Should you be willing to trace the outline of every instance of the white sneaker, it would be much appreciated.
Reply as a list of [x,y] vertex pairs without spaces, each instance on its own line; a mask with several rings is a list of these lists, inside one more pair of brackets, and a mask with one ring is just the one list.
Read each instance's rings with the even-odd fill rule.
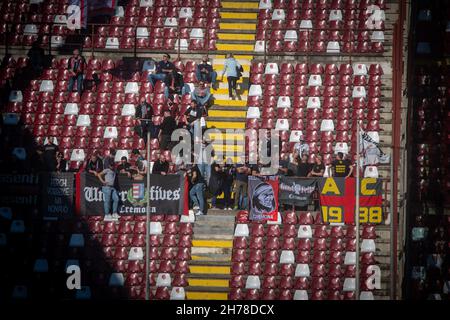
[[120,218],[119,214],[115,213],[113,214],[112,215],[112,219],[117,220],[119,220],[119,216]]
[[203,212],[199,211],[198,211],[194,214],[197,216],[203,215]]
[[112,215],[110,214],[105,214],[104,219],[104,221],[112,221],[113,219]]
[[228,207],[226,210],[230,211],[233,210],[231,207]]

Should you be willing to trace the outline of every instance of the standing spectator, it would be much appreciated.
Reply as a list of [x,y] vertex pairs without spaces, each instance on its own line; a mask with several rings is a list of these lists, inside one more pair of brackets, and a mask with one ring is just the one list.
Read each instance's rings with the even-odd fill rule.
[[[105,220],[116,220],[119,218],[118,211],[119,196],[116,187],[116,171],[114,170],[113,163],[109,163],[109,166],[101,172],[96,174],[103,186],[102,191],[104,195],[104,206]],[[110,215],[111,207],[111,200],[112,202],[112,216]]]
[[110,148],[109,151],[109,153],[105,151],[105,154],[103,160],[103,168],[108,168],[110,167],[110,163],[113,167],[115,163],[115,158],[116,150],[112,148]]
[[169,150],[172,144],[171,141],[171,136],[173,132],[177,129],[177,124],[175,118],[171,115],[170,111],[166,110],[164,113],[164,119],[161,125],[160,124],[160,129],[159,136],[160,146],[162,150]]
[[122,156],[124,157],[121,157],[121,162],[117,167],[117,172],[120,174],[126,174],[130,179],[132,176],[132,172],[131,165],[128,161],[128,160],[126,156]]
[[152,168],[152,174],[167,175],[169,170],[169,164],[167,161],[165,156],[161,153],[158,160],[155,162]]
[[142,150],[140,151],[137,150],[133,152],[136,153],[136,152],[139,154],[136,161],[136,167],[134,168],[137,172],[136,176],[135,174],[135,179],[138,180],[142,180],[147,174],[148,166],[148,162],[145,158],[145,150]]
[[223,187],[222,187],[224,195],[224,209],[227,210],[232,210],[231,193],[232,186],[233,184],[234,168],[232,164],[232,159],[228,158],[225,163],[223,169],[224,176],[223,183]]
[[199,208],[196,215],[203,215],[205,212],[205,199],[204,199],[206,187],[205,182],[198,168],[195,164],[191,169],[187,171],[187,174],[190,185],[190,192],[189,190],[190,201],[194,203],[194,208],[197,207]]
[[98,157],[98,153],[97,152],[93,152],[88,161],[85,169],[86,170],[90,173],[95,175],[98,173],[103,171],[103,163],[102,159]]
[[152,131],[153,123],[145,120],[150,120],[153,114],[153,110],[150,104],[147,103],[146,98],[141,96],[140,101],[135,110],[135,116],[136,120],[135,125],[135,131],[139,137],[143,139],[147,144],[147,132],[148,130]]
[[293,172],[289,170],[289,166],[290,162],[289,163],[289,158],[288,154],[282,154],[281,158],[279,162],[278,169],[278,175],[283,176],[290,176],[293,175],[289,172]]
[[44,145],[43,156],[44,164],[47,172],[48,171],[55,171],[56,169],[57,164],[56,155],[59,150],[58,146],[55,143],[55,139],[56,138],[52,137],[48,139],[47,144]]
[[336,156],[336,158],[332,163],[330,170],[329,176],[339,177],[343,177],[347,178],[350,177],[353,172],[353,167],[349,159],[344,159],[344,155],[342,152],[338,152]]
[[212,85],[212,87],[215,87],[216,80],[217,76],[217,74],[213,69],[212,65],[209,62],[208,55],[207,57],[206,55],[202,57],[202,63],[198,64],[196,68],[196,77],[198,81],[202,81]]
[[27,54],[30,60],[30,64],[33,72],[33,77],[38,77],[42,72],[44,68],[45,54],[43,49],[38,41],[34,41],[31,48],[30,49]]
[[196,100],[199,105],[203,107],[205,107],[207,104],[211,96],[210,89],[203,81],[199,81],[192,94],[192,99]]
[[237,96],[238,95],[237,90],[237,81],[239,77],[239,76],[238,72],[242,68],[238,61],[234,58],[232,53],[229,53],[226,58],[222,75],[222,81],[225,74],[227,75],[228,87],[229,95],[230,99],[233,99],[233,89]]
[[217,196],[218,196],[223,192],[224,176],[223,168],[215,161],[211,164],[211,171],[209,181],[209,190],[212,196],[211,202],[212,206],[211,210],[212,209],[217,209]]
[[192,100],[189,107],[188,108],[185,113],[187,117],[187,128],[191,133],[192,137],[194,135],[195,131],[195,130],[200,124],[200,120],[202,116],[203,112],[203,107],[196,102],[198,101]]
[[320,155],[317,155],[315,158],[315,163],[312,167],[310,173],[309,171],[308,177],[323,177],[325,169],[325,167],[322,161],[322,159]]
[[75,81],[77,82],[77,90],[80,95],[82,94],[83,72],[84,74],[85,65],[85,61],[84,57],[81,56],[80,53],[79,49],[74,49],[73,54],[73,56],[69,59],[68,68],[71,73],[71,75],[69,79],[68,92],[72,92]]
[[248,184],[248,176],[251,172],[249,167],[245,164],[237,164],[236,167],[236,174],[233,192],[234,192],[234,209],[237,210],[241,209],[245,209],[245,204],[240,205],[240,203],[241,197],[243,201],[244,196],[247,192]]
[[308,163],[308,155],[305,153],[303,153],[301,157],[297,167],[297,171],[296,175],[299,177],[307,177],[308,175],[311,171],[311,165],[312,164]]
[[67,161],[64,159],[63,155],[59,150],[56,154],[56,172],[66,172]]
[[149,80],[154,88],[156,81],[158,81],[159,80],[165,82],[166,79],[168,75],[172,73],[175,69],[175,67],[172,62],[169,61],[170,57],[170,55],[166,53],[164,54],[163,55],[163,59],[159,62],[157,64],[156,69],[156,73],[154,74],[149,75]]
[[305,154],[309,154],[309,146],[308,144],[304,142],[303,137],[300,137],[300,138],[299,142],[295,143],[294,148],[294,150],[296,150],[299,156],[302,157],[304,153]]

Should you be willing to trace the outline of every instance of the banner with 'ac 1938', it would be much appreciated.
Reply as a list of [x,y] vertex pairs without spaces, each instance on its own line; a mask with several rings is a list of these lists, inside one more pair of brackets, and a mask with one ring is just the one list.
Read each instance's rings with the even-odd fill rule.
[[[150,192],[150,214],[170,214],[179,215],[186,214],[188,209],[188,189],[186,186],[186,178],[181,175],[160,175],[152,174],[150,180],[151,185],[149,189],[146,188],[146,180],[135,181],[126,176],[119,175],[117,179],[117,190],[119,194],[119,204],[118,211],[119,215],[145,215],[147,210],[147,192]],[[76,187],[79,198],[76,200],[78,213],[82,215],[103,215],[103,211],[104,197],[102,191],[102,186],[98,178],[91,174],[85,172],[80,174]]]

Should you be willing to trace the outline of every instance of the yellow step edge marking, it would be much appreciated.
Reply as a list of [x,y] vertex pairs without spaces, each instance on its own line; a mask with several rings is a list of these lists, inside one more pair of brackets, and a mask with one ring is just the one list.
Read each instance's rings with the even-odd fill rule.
[[220,30],[256,30],[256,24],[248,23],[220,23],[219,26]]
[[257,19],[257,13],[237,12],[221,12],[220,14],[222,19],[247,19],[249,20],[253,19]]
[[218,35],[218,39],[223,40],[243,40],[254,41],[255,39],[255,35],[251,34],[242,34],[224,33],[219,33]]
[[189,286],[202,287],[223,287],[228,288],[229,284],[229,280],[217,279],[190,279],[188,280]]
[[240,118],[246,118],[246,111],[241,111],[221,110],[209,110],[208,112],[208,116],[211,117],[221,117]]
[[228,1],[226,2],[222,1],[221,6],[222,4],[222,8],[229,9],[233,8],[234,9],[258,9],[259,7],[259,3],[257,2],[240,2]]
[[[248,60],[250,62],[253,58],[255,56],[251,55],[246,55],[238,54],[240,55],[235,55],[233,56],[237,59]],[[218,59],[226,59],[225,55],[221,54],[218,54],[213,58]]]
[[186,291],[186,296],[187,300],[227,300],[227,293],[206,292],[192,292],[188,291],[187,293]]
[[235,152],[244,151],[244,145],[234,145],[224,144],[226,145],[220,144],[213,144],[214,150],[218,152]]
[[195,247],[204,247],[223,248],[231,248],[233,244],[231,240],[193,240],[192,242],[192,246]]
[[[226,94],[227,96],[228,92],[228,89],[226,88],[218,88],[220,89],[212,90],[211,89],[211,93],[214,94]],[[246,89],[240,92],[241,96],[244,95],[248,95],[248,90]]]
[[244,122],[239,122],[217,121],[207,121],[207,127],[210,128],[227,129],[227,128],[232,129],[244,129],[246,123]]
[[210,136],[209,137],[214,140],[231,141],[235,141],[233,140],[240,141],[244,141],[245,135],[241,134],[236,134],[238,133],[233,134],[219,133],[212,133],[208,135]]
[[234,51],[232,52],[239,51],[253,51],[254,47],[253,45],[247,44],[217,44],[216,46],[218,51]]
[[222,266],[191,266],[189,267],[191,275],[192,274],[226,274],[224,275],[230,274],[230,267]]
[[236,106],[245,107],[247,103],[247,101],[245,100],[223,100],[218,99],[214,100],[214,102],[215,105],[228,106]]

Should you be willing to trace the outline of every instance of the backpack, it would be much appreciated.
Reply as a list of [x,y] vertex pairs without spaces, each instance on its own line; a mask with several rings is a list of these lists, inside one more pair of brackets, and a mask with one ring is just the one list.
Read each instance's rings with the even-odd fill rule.
[[240,79],[242,76],[242,74],[244,71],[242,66],[238,66],[240,67],[236,67],[237,78]]

